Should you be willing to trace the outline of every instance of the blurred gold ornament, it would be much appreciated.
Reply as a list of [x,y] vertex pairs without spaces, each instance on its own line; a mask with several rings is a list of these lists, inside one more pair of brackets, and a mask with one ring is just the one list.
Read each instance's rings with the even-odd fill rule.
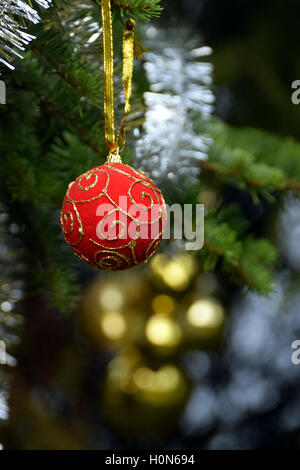
[[124,304],[124,295],[120,288],[116,286],[108,284],[108,285],[101,289],[99,293],[99,302],[101,307],[105,310],[119,310]]
[[101,316],[100,321],[101,327],[104,334],[107,338],[113,340],[117,340],[121,339],[124,335],[127,327],[125,317],[119,312],[106,312]]
[[184,253],[171,258],[164,254],[158,254],[153,257],[151,264],[152,272],[166,285],[175,291],[181,292],[187,289],[197,269],[197,265],[196,258],[192,255]]
[[[137,398],[143,401],[160,405],[164,405],[166,398],[171,401],[173,397],[169,394],[175,393],[183,384],[183,377],[179,369],[175,366],[171,364],[168,364],[163,366],[156,371],[154,371],[148,367],[141,367],[136,370],[133,375],[133,380],[137,388]],[[179,398],[175,396],[175,401]]]
[[112,392],[121,390],[126,393],[135,393],[136,389],[135,385],[132,381],[132,371],[135,365],[139,358],[137,353],[136,357],[132,356],[126,356],[122,355],[118,356],[111,360],[108,366],[107,371],[107,384],[111,391]]
[[160,315],[152,315],[149,319],[146,325],[146,336],[149,342],[155,346],[166,347],[174,347],[179,345],[181,341],[182,336],[180,327],[178,323],[172,318],[168,316],[159,314]]
[[160,295],[155,297],[152,301],[152,305],[153,311],[157,314],[167,314],[167,315],[172,313],[174,309],[174,301],[171,296],[165,295]]
[[182,370],[174,364],[166,364],[158,368],[152,368],[142,360],[137,353],[136,357],[121,355],[112,360],[108,367],[106,379],[102,392],[102,397],[104,401],[108,419],[113,426],[126,435],[131,434],[141,437],[148,435],[164,435],[174,430],[185,405],[189,392],[189,384]]
[[215,299],[211,297],[201,298],[194,301],[189,307],[186,312],[185,319],[185,324],[188,340],[200,341],[199,345],[204,346],[214,345],[216,341],[219,341],[223,334],[226,321],[226,315],[223,306]]
[[79,315],[79,326],[81,331],[91,340],[98,345],[115,346],[132,341],[140,328],[142,334],[143,328],[143,324],[141,316],[139,312],[140,307],[144,308],[144,302],[148,295],[148,288],[146,282],[136,276],[130,275],[123,273],[119,275],[115,274],[113,282],[109,275],[94,282],[86,291],[83,297],[82,304],[82,308]]
[[212,329],[217,328],[223,324],[224,320],[224,310],[222,306],[216,301],[212,299],[200,299],[190,306],[187,312],[187,318],[189,322],[194,326],[200,328],[205,328]]

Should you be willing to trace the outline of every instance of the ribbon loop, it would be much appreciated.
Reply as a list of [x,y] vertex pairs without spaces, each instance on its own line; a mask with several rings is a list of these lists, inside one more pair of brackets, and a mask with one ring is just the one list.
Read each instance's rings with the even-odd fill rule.
[[122,79],[125,98],[124,115],[118,133],[117,138],[115,138],[114,98],[113,79],[114,70],[113,53],[113,37],[111,7],[111,0],[101,0],[102,21],[103,33],[103,49],[104,71],[104,109],[105,131],[105,141],[107,146],[110,150],[110,155],[122,152],[125,146],[125,130],[127,118],[130,111],[130,101],[132,93],[132,83],[134,56],[135,20],[129,19],[125,22],[123,32],[123,75]]

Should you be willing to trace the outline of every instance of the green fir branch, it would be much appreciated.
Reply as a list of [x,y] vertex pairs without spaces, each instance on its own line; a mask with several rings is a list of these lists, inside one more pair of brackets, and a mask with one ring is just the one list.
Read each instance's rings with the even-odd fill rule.
[[269,294],[272,290],[272,286],[273,282],[272,273],[277,257],[277,253],[275,248],[268,240],[255,238],[250,235],[242,235],[248,223],[241,225],[242,230],[235,230],[235,218],[230,217],[230,222],[225,222],[224,215],[222,211],[218,213],[212,212],[206,215],[205,222],[205,239],[203,251],[200,254],[202,258],[203,265],[206,270],[210,270],[215,268],[217,263],[221,263],[222,269],[235,280],[265,295]]
[[159,17],[163,9],[160,4],[162,0],[112,0],[112,5],[117,11],[121,17],[125,17],[129,16],[147,22],[153,17]]
[[211,135],[215,142],[209,152],[209,157],[207,161],[201,161],[200,165],[203,171],[209,173],[230,184],[236,185],[244,189],[252,190],[254,194],[260,194],[267,198],[271,196],[273,192],[289,190],[300,193],[300,144],[291,138],[281,138],[256,129],[247,128],[243,129],[233,128],[221,122],[217,121],[211,125]]

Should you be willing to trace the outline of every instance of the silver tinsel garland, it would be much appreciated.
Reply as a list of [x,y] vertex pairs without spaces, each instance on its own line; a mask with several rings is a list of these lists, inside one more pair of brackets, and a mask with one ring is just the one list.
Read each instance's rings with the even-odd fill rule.
[[[10,378],[9,369],[17,364],[16,359],[12,356],[11,352],[15,345],[19,343],[19,334],[22,323],[22,318],[18,311],[18,303],[24,298],[24,286],[23,277],[26,267],[22,260],[23,256],[23,250],[19,242],[18,234],[20,229],[18,225],[8,223],[9,217],[5,206],[0,202],[0,263],[1,267],[0,280],[0,430],[2,425],[9,417],[9,407],[8,402],[10,387]],[[0,449],[4,448],[0,441]]]
[[181,32],[175,27],[165,31],[152,25],[146,27],[146,45],[151,52],[146,54],[145,70],[150,84],[150,92],[145,93],[144,97],[147,107],[146,117],[143,136],[138,140],[136,153],[142,167],[158,183],[168,187],[172,193],[179,180],[183,183],[187,180],[189,185],[197,182],[197,177],[199,173],[199,160],[206,159],[210,141],[207,132],[208,122],[213,110],[214,96],[211,89],[212,81],[212,65],[204,59],[211,54],[211,49],[205,46],[201,46],[199,38],[192,37],[184,28]]
[[[22,58],[22,54],[25,50],[25,48],[35,37],[26,32],[27,27],[27,23],[38,23],[41,19],[38,13],[28,2],[21,0],[0,0],[0,64],[4,65],[13,70],[14,68],[12,61],[17,57]],[[48,8],[51,4],[53,0],[33,0],[37,7]]]

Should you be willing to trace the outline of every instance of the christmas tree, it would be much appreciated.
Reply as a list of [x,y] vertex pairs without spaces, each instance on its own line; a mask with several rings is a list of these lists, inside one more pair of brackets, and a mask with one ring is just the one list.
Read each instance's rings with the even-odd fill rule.
[[[205,235],[203,248],[195,252],[186,252],[183,243],[174,240],[164,243],[148,265],[136,268],[136,272],[99,273],[75,258],[64,242],[59,222],[60,208],[69,183],[89,169],[104,163],[107,155],[104,134],[103,92],[104,82],[100,1],[12,1],[0,3],[0,54],[1,78],[6,88],[6,104],[0,107],[1,211],[0,217],[4,267],[1,282],[0,338],[8,347],[7,365],[0,369],[0,420],[6,421],[3,444],[8,447],[35,448],[104,448],[157,445],[161,436],[168,436],[181,426],[180,445],[190,447],[199,439],[203,447],[222,448],[226,429],[237,427],[256,406],[253,397],[257,389],[242,398],[233,413],[225,409],[244,377],[243,388],[259,383],[264,394],[270,393],[270,383],[262,380],[269,363],[261,359],[265,349],[258,347],[251,365],[247,360],[247,348],[241,349],[251,306],[231,307],[236,296],[247,292],[253,303],[270,305],[279,285],[292,286],[294,279],[282,279],[279,269],[282,258],[273,230],[282,204],[292,204],[300,189],[300,144],[292,137],[282,137],[265,130],[228,124],[214,108],[213,73],[210,56],[212,51],[174,15],[171,20],[164,16],[161,0],[112,0],[115,60],[116,120],[121,121],[124,98],[122,92],[122,29],[128,19],[136,20],[134,85],[131,109],[127,124],[127,145],[123,154],[123,161],[148,174],[163,190],[168,204],[205,204]],[[256,324],[277,332],[288,327],[283,320],[266,322],[259,317]],[[279,390],[289,389],[291,377],[281,371],[278,363]],[[31,423],[26,438],[16,424],[19,420]],[[241,442],[231,446],[257,447],[256,441],[248,444],[246,431]],[[227,333],[228,345],[222,350],[224,335],[230,315],[233,320]],[[208,445],[206,441],[218,422],[221,430]],[[195,415],[192,401],[208,403]],[[15,355],[19,358],[18,373],[13,374],[8,367],[16,365]],[[219,377],[215,377],[221,350],[223,355]],[[262,398],[257,413],[269,409]],[[11,417],[5,410],[10,399]]]

